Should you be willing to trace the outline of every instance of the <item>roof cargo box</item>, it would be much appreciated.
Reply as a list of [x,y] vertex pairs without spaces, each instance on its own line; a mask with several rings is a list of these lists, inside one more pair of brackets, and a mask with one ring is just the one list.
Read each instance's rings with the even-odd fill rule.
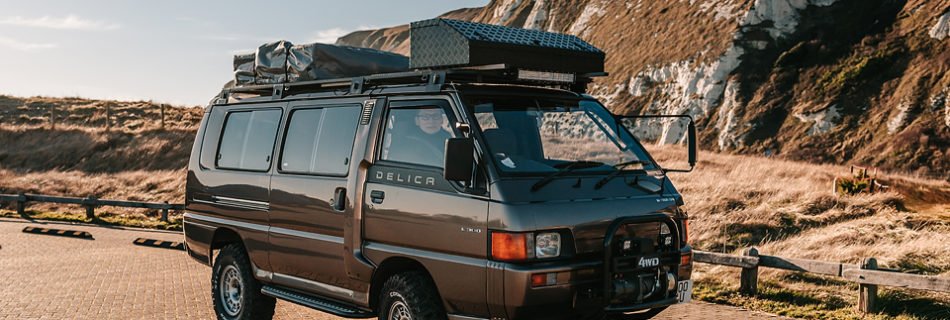
[[446,19],[432,19],[412,23],[410,30],[410,68],[415,69],[441,69],[457,67],[469,67],[502,64],[512,68],[580,74],[604,72],[604,52],[575,36],[534,30],[519,29],[493,25]]
[[236,85],[268,84],[363,76],[372,74],[408,71],[409,61],[407,57],[379,50],[317,43],[298,45],[282,40],[261,45],[253,54],[235,54],[233,65]]

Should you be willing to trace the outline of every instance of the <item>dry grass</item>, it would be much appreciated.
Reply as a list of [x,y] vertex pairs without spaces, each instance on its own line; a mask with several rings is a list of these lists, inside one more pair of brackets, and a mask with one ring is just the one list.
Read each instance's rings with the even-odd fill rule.
[[[743,247],[756,246],[762,254],[857,264],[865,257],[876,257],[881,266],[906,272],[950,276],[950,199],[950,183],[888,174],[881,175],[881,181],[895,186],[889,193],[836,197],[832,194],[832,181],[835,176],[849,174],[848,166],[818,165],[757,157],[703,153],[696,171],[670,177],[684,195],[691,220],[691,241],[696,249],[737,254]],[[757,298],[746,298],[737,294],[739,274],[737,269],[699,264],[695,276],[698,282],[697,296],[705,300],[742,306],[796,317],[854,319],[862,316],[853,309],[857,302],[857,285],[830,278],[764,269],[760,276],[764,293]],[[884,309],[879,318],[940,319],[950,316],[950,294],[883,290]],[[676,156],[662,150],[654,150],[661,162]]]

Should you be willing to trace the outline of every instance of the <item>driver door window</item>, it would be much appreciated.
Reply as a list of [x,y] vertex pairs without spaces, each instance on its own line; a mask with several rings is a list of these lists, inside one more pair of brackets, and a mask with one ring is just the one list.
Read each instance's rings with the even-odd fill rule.
[[435,105],[422,105],[404,108],[392,108],[387,114],[383,148],[380,159],[385,160],[441,168],[443,167],[445,140],[456,136],[449,125],[450,121],[449,116],[450,112],[445,106]]

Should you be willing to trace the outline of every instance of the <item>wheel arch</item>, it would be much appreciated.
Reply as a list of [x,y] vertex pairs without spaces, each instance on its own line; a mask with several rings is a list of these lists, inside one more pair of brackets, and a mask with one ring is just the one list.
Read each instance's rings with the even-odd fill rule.
[[431,274],[423,264],[417,261],[406,257],[398,256],[396,257],[391,257],[383,261],[376,269],[373,274],[370,286],[369,295],[369,306],[375,311],[379,312],[379,296],[382,289],[383,285],[391,276],[402,273],[416,271],[420,272],[432,282],[435,293],[441,303],[444,305],[445,302],[440,293]]
[[214,265],[214,251],[219,250],[228,244],[237,243],[244,247],[244,242],[240,235],[234,230],[224,227],[220,227],[215,229],[208,251],[208,260],[210,265]]

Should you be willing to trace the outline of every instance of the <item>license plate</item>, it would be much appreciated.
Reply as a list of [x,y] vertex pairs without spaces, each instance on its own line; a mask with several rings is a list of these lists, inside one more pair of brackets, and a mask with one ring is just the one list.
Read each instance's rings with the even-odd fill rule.
[[679,303],[687,303],[691,301],[692,290],[693,284],[692,280],[686,280],[682,281],[677,281],[677,299]]

